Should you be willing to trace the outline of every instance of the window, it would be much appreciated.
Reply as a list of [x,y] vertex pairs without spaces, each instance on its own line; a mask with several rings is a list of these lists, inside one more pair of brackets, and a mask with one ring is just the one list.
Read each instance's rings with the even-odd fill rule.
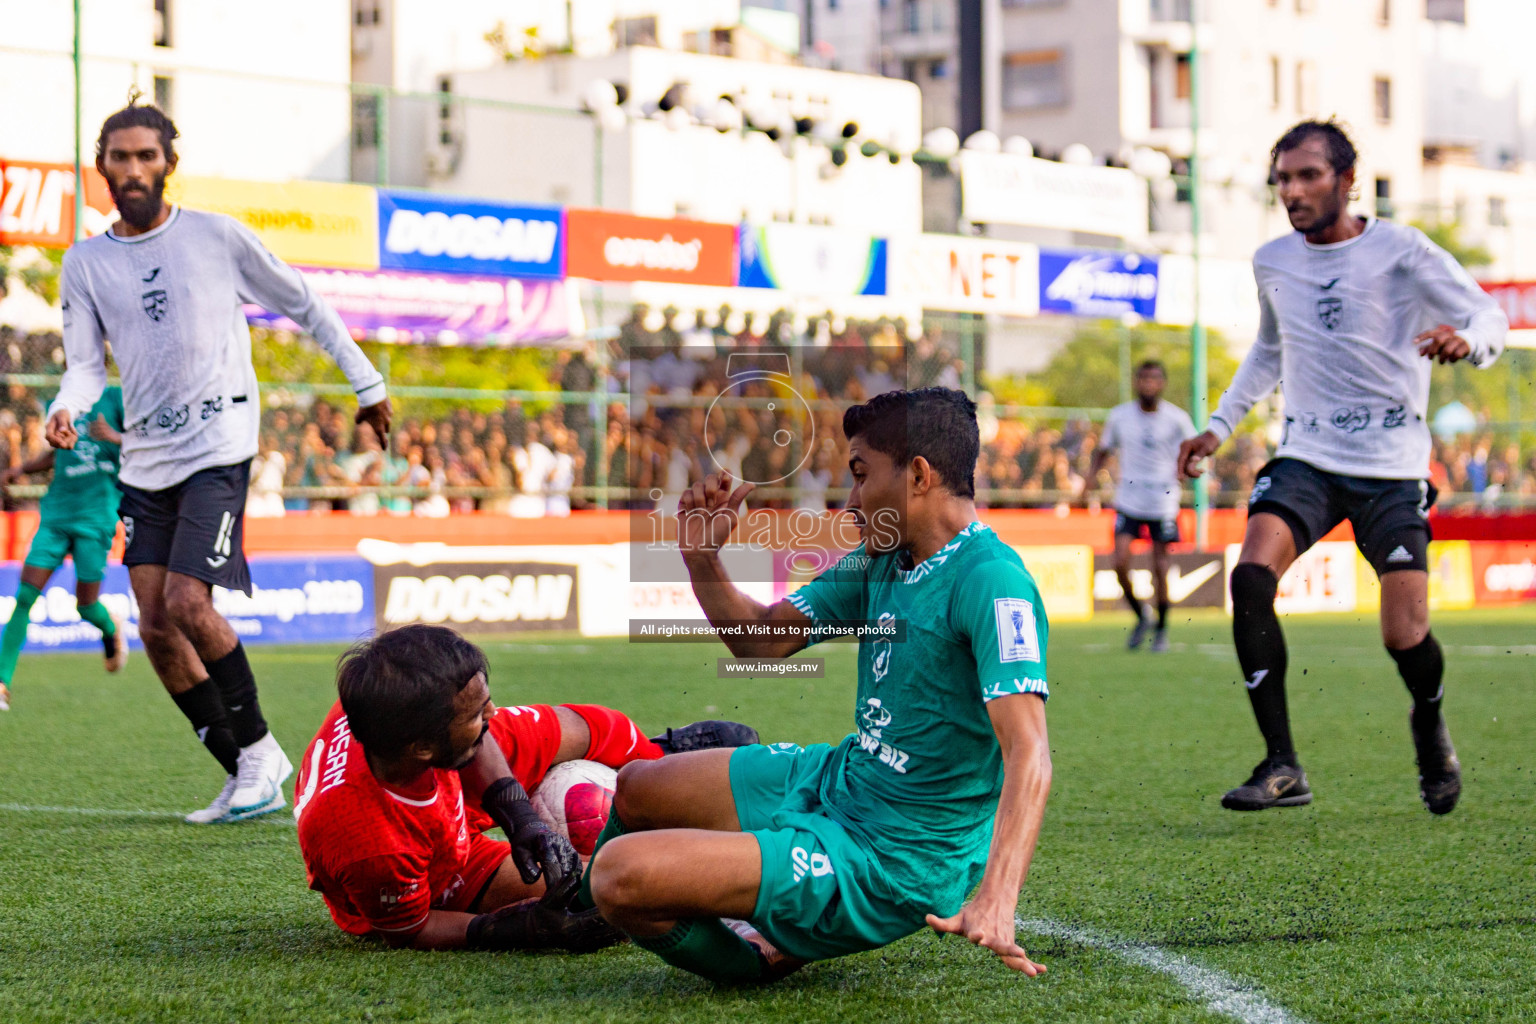
[[1007,54],[1004,61],[1002,89],[1002,103],[1005,109],[1024,110],[1065,105],[1068,101],[1068,89],[1065,52],[1059,49],[1049,49]]
[[1187,53],[1180,53],[1175,55],[1175,98],[1179,100],[1189,100],[1193,95],[1192,82],[1192,70],[1191,55]]
[[437,83],[439,96],[438,111],[438,124],[439,143],[445,146],[452,145],[455,141],[452,120],[454,112],[454,102],[451,98],[453,83],[451,78],[447,76],[439,76]]
[[173,81],[170,77],[156,75],[153,81],[154,103],[158,108],[169,116],[173,116]]
[[1395,213],[1391,198],[1391,183],[1389,178],[1379,177],[1375,179],[1375,211],[1377,216],[1386,219],[1391,219]]
[[1295,80],[1295,95],[1296,113],[1303,115],[1310,115],[1315,109],[1316,104],[1315,73],[1314,66],[1309,62],[1300,62],[1296,65]]
[[1270,100],[1272,108],[1278,110],[1281,106],[1283,101],[1282,90],[1282,82],[1281,61],[1279,57],[1274,56],[1270,57]]
[[1509,225],[1505,198],[1500,196],[1490,196],[1488,202],[1488,224],[1493,227],[1505,227]]
[[1433,21],[1444,21],[1465,24],[1465,0],[1426,0],[1426,19]]
[[948,60],[944,58],[939,58],[930,62],[928,70],[928,77],[932,80],[941,80],[949,77],[949,67]]
[[379,106],[380,98],[375,94],[354,95],[352,105],[352,144],[354,149],[372,149],[378,147]]
[[155,0],[153,28],[154,32],[154,45],[160,47],[170,47],[172,43],[170,6],[171,0]]
[[1381,123],[1390,123],[1392,116],[1392,95],[1390,78],[1378,77],[1374,81],[1374,107],[1376,120]]
[[657,16],[649,16],[617,19],[614,23],[617,47],[622,48],[636,46],[657,46]]

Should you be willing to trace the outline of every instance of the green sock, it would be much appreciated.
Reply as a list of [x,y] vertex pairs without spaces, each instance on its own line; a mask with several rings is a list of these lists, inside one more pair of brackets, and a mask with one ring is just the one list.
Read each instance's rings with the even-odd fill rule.
[[626,834],[628,830],[615,810],[611,808],[609,817],[594,846],[593,855],[589,860],[576,896],[572,900],[572,909],[585,910],[593,908],[595,904],[591,894],[591,867],[595,861],[597,852],[602,846],[615,837]]
[[90,605],[80,606],[78,610],[82,618],[98,628],[106,636],[111,636],[115,634],[116,628],[110,613],[98,599]]
[[15,609],[0,638],[0,682],[10,685],[19,656],[26,641],[31,608],[41,594],[38,588],[23,582],[18,586]]
[[644,938],[632,937],[634,944],[656,954],[667,963],[717,983],[739,984],[763,981],[763,962],[756,949],[718,919],[712,918],[680,920],[671,931],[660,936]]

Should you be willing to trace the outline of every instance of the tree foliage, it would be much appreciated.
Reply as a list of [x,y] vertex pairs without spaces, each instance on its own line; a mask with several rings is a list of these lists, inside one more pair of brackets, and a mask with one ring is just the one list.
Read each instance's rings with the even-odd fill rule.
[[[1040,372],[1027,376],[990,377],[986,383],[1000,403],[1106,409],[1122,401],[1120,350],[1123,328],[1103,321],[1084,324]],[[1143,325],[1129,329],[1131,369],[1146,358],[1163,361],[1168,373],[1167,399],[1183,408],[1190,405],[1192,370],[1191,334],[1186,328],[1157,325]],[[1208,332],[1209,407],[1213,408],[1239,364],[1218,332]]]

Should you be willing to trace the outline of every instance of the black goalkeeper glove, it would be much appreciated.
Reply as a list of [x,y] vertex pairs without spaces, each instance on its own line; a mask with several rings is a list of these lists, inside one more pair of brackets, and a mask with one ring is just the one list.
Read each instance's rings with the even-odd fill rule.
[[523,881],[529,885],[544,876],[547,893],[565,892],[580,880],[581,870],[579,856],[567,839],[550,829],[533,808],[526,792],[517,780],[509,776],[490,784],[482,797],[482,807],[507,836],[511,847],[511,857]]
[[552,904],[547,897],[536,901],[526,901],[473,917],[468,926],[467,941],[470,948],[489,950],[563,949],[573,953],[592,952],[624,941],[626,936],[603,919],[595,908],[574,913],[563,907]]

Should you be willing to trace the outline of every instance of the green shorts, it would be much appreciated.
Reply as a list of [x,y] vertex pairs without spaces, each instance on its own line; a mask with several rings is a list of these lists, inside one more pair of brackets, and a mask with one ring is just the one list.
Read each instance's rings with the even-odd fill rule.
[[927,908],[908,899],[875,856],[821,809],[817,796],[824,767],[834,748],[823,743],[804,748],[791,744],[738,747],[729,763],[730,782],[741,829],[757,838],[761,855],[761,884],[750,923],[778,948],[796,958],[811,960],[826,959],[885,946],[924,927]]
[[61,524],[43,521],[39,525],[23,565],[54,571],[59,568],[67,555],[73,556],[75,576],[78,582],[100,582],[104,577],[108,556],[115,536],[116,522],[104,527],[98,524]]

